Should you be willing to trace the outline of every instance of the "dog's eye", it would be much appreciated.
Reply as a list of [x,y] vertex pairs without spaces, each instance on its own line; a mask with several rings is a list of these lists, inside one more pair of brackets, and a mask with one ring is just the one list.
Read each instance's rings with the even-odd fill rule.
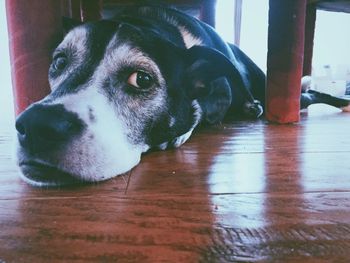
[[133,72],[129,77],[127,81],[128,84],[140,89],[148,89],[153,84],[153,80],[151,76],[148,74],[142,71],[135,71],[137,72]]
[[67,61],[68,61],[66,56],[62,54],[60,54],[54,57],[53,65],[53,68],[56,70],[62,70],[66,67],[67,63]]

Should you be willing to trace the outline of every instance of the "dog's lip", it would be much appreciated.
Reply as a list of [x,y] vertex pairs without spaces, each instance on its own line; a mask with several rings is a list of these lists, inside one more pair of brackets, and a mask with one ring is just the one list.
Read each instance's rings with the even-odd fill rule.
[[27,160],[19,163],[19,166],[22,172],[24,180],[33,185],[36,186],[56,187],[60,186],[76,184],[80,184],[84,183],[75,176],[60,169],[50,164],[42,162],[31,160]]

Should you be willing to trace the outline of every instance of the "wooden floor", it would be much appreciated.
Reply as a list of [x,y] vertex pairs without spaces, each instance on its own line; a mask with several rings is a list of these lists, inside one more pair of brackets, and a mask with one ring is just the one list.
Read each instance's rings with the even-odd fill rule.
[[281,126],[268,124],[264,121],[252,122],[238,122],[199,130],[181,149],[149,153],[143,156],[141,164],[133,170],[129,186],[125,194],[127,176],[117,178],[101,184],[68,189],[39,189],[31,187],[20,181],[16,167],[11,160],[11,147],[13,140],[9,126],[2,125],[0,135],[0,262],[258,262],[350,262],[350,115],[325,106],[315,107],[302,114],[302,121],[298,124]]

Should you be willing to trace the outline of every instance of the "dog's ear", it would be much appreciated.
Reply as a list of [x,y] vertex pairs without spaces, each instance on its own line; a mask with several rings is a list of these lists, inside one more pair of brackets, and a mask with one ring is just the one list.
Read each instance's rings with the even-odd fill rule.
[[62,17],[62,23],[64,34],[66,34],[71,30],[76,27],[82,24],[82,22],[78,20],[68,17]]
[[186,85],[188,88],[188,95],[193,99],[197,99],[205,109],[205,118],[207,122],[212,123],[218,122],[222,120],[230,106],[232,101],[231,86],[232,85],[236,86],[234,88],[239,90],[242,96],[249,105],[255,102],[253,97],[249,90],[245,86],[244,82],[240,73],[230,60],[220,52],[211,48],[202,46],[194,46],[187,50],[186,59],[187,66],[186,79]]

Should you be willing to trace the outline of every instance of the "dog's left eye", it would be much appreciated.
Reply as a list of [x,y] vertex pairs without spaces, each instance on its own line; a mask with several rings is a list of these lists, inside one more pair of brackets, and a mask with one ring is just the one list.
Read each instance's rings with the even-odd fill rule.
[[148,74],[142,71],[135,71],[137,72],[133,72],[128,78],[127,83],[130,85],[140,89],[146,89],[150,88],[153,83],[153,78]]
[[62,70],[66,67],[67,63],[67,57],[61,54],[62,55],[58,55],[54,57],[53,64],[53,68],[56,70]]

